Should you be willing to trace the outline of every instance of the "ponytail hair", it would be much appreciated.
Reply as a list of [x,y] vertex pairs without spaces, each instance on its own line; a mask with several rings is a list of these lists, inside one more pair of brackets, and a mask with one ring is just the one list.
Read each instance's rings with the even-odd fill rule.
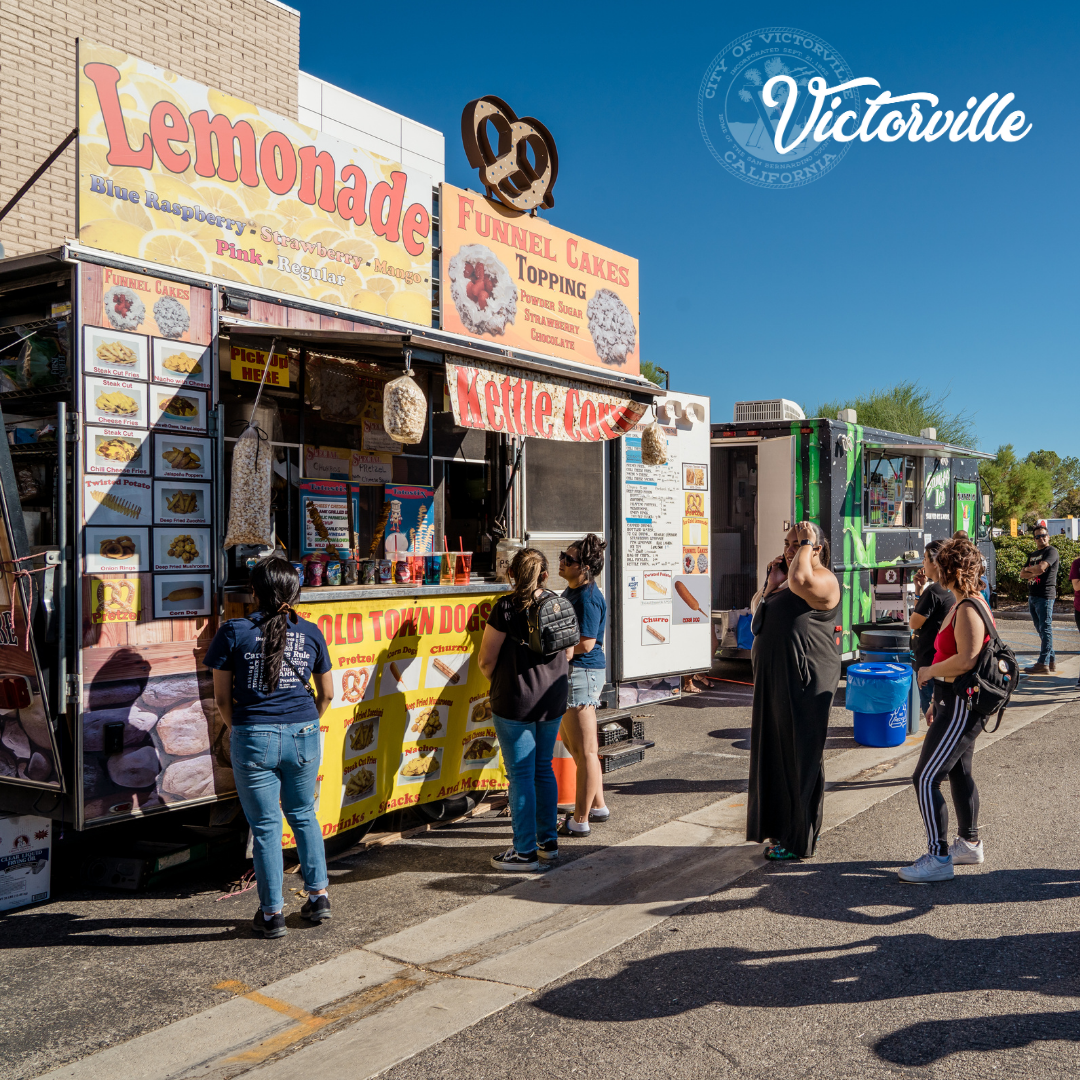
[[266,689],[273,693],[278,687],[286,644],[287,626],[290,617],[295,624],[298,617],[291,607],[299,597],[300,587],[298,574],[290,562],[277,556],[271,556],[256,563],[250,574],[250,583],[260,611],[266,616],[261,622],[262,638],[263,678]]
[[532,605],[536,590],[542,587],[542,582],[548,575],[549,567],[547,559],[543,552],[535,548],[528,547],[520,550],[516,553],[508,569],[509,575],[513,582],[514,587],[511,594],[513,607],[522,612]]
[[581,569],[587,581],[592,582],[603,571],[604,563],[604,552],[607,546],[606,542],[594,533],[589,533],[573,547],[577,548]]
[[823,530],[819,524],[812,522],[808,522],[814,534],[814,538],[812,542],[815,547],[820,546],[819,557],[820,565],[826,569],[831,569],[831,565],[830,544]]

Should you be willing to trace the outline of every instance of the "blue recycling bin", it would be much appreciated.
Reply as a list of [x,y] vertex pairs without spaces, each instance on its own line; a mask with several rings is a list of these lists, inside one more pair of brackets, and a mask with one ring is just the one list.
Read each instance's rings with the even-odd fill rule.
[[902,744],[907,736],[909,701],[913,672],[910,666],[892,662],[880,663],[869,662],[850,665],[847,670],[846,707],[853,712],[855,741],[865,746],[890,747]]
[[[886,626],[880,625],[875,629],[863,629],[859,636],[859,661],[882,663],[896,663],[915,668],[910,628],[905,625]],[[916,734],[920,729],[922,709],[920,703],[917,678],[913,676],[910,687],[907,716],[907,734]]]

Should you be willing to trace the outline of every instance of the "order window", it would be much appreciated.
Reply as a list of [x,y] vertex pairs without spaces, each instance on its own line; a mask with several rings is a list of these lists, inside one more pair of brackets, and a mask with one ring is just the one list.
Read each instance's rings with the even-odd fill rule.
[[864,503],[864,526],[881,528],[898,527],[921,527],[919,508],[916,502],[918,459],[905,456],[887,456],[883,453],[866,452],[864,467],[866,481]]

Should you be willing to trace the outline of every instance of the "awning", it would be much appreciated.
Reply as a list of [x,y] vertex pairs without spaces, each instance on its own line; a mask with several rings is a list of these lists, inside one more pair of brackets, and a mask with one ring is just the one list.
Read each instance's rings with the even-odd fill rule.
[[350,347],[387,355],[398,355],[408,348],[455,355],[605,387],[627,394],[634,400],[649,402],[666,392],[641,377],[628,376],[527,357],[496,347],[484,348],[473,341],[443,332],[422,330],[411,332],[383,331],[371,326],[358,330],[303,329],[270,325],[221,316],[221,332],[231,337],[264,340],[279,338],[279,348],[293,342],[297,345]]
[[996,460],[996,455],[939,442],[906,442],[864,437],[863,444],[864,449],[893,451],[908,456],[928,458],[966,458],[984,460]]

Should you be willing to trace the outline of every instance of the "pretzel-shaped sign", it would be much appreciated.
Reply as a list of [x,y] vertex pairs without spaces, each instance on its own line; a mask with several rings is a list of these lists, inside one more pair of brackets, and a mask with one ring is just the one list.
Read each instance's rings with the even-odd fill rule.
[[[470,166],[477,169],[489,195],[497,198],[509,208],[520,211],[530,211],[541,205],[550,208],[554,206],[553,190],[558,172],[558,156],[554,140],[544,125],[532,117],[519,118],[508,104],[496,96],[488,95],[469,102],[463,110],[461,125],[463,144]],[[486,130],[489,121],[499,134],[497,151],[492,147]],[[536,165],[529,161],[527,150],[531,147]]]

